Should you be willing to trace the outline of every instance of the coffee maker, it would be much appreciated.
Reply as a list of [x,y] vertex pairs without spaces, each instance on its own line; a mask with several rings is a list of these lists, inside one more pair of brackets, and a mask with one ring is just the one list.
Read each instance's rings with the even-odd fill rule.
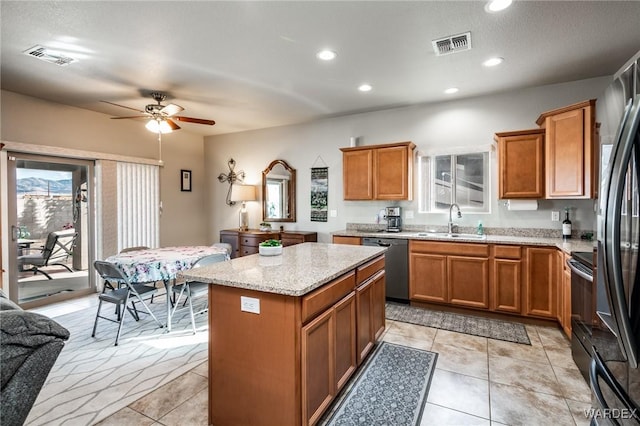
[[386,232],[401,232],[401,207],[385,207],[385,216],[387,223],[387,227]]

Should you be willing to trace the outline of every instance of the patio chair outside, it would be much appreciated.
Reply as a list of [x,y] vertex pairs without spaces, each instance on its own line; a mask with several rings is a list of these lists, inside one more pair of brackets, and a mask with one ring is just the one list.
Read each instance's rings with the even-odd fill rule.
[[[33,271],[34,275],[40,272],[50,280],[53,278],[41,268],[54,265],[65,267],[70,272],[74,271],[65,264],[72,255],[76,244],[78,233],[73,229],[56,231],[49,233],[44,246],[37,249],[28,249],[31,250],[39,250],[39,252],[18,256],[18,263],[20,270]],[[24,270],[24,265],[30,265],[30,268]]]

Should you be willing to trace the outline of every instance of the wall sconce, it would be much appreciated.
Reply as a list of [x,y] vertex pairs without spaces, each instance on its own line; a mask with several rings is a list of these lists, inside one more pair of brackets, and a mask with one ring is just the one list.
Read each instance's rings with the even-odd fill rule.
[[255,186],[251,185],[233,185],[231,193],[231,201],[236,202],[241,202],[242,204],[239,215],[239,229],[242,231],[247,231],[249,228],[249,224],[248,213],[246,207],[246,201],[257,201],[256,192]]

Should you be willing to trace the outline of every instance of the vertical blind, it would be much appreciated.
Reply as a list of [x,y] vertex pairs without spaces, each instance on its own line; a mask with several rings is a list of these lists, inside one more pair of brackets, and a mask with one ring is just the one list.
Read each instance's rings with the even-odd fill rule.
[[159,247],[159,166],[117,162],[117,183],[118,239],[118,250],[129,247],[138,246]]

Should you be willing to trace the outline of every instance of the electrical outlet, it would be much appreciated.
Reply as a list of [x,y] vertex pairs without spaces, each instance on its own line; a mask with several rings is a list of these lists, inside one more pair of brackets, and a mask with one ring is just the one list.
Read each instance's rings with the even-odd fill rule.
[[413,219],[414,217],[414,211],[412,210],[406,210],[405,213],[405,219]]
[[260,314],[260,299],[251,297],[241,296],[241,304],[240,302],[241,311],[248,312],[256,314]]
[[552,211],[551,218],[552,221],[559,221],[560,213],[559,211]]
[[337,210],[330,210],[330,217],[337,217]]

